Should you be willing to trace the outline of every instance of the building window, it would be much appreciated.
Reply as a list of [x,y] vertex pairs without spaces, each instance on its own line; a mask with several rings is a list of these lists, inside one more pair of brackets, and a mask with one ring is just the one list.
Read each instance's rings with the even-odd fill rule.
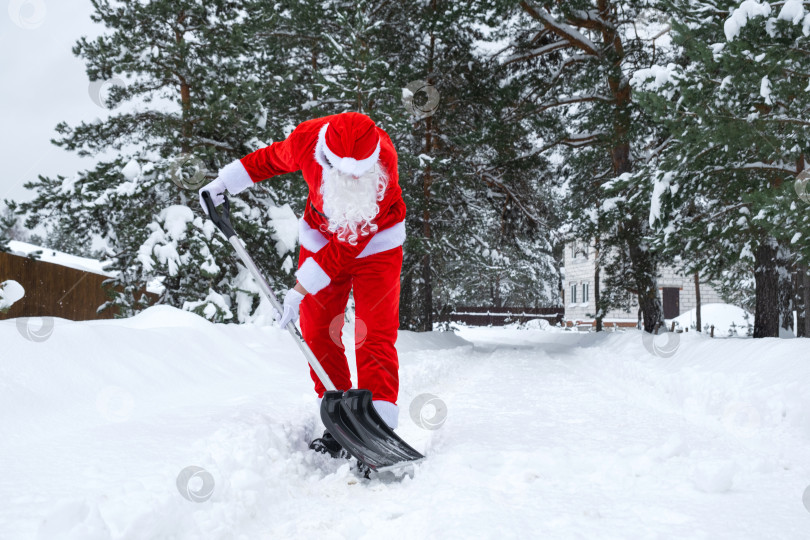
[[589,284],[587,283],[583,283],[582,286],[582,302],[584,303],[588,303],[589,301]]
[[576,240],[573,240],[571,243],[571,258],[574,259],[577,257],[577,251]]
[[571,288],[571,296],[570,303],[576,303],[577,301],[577,285],[572,283]]

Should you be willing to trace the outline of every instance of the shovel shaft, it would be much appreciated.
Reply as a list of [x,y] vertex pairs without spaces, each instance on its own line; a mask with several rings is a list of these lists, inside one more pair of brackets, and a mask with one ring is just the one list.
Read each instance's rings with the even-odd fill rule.
[[[230,206],[226,197],[223,216],[218,213],[208,193],[204,193],[203,198],[212,220],[226,237],[258,284],[261,291],[267,298],[273,307],[279,314],[283,314],[283,307],[276,297],[271,288],[250,256],[230,223]],[[308,362],[326,389],[332,391],[337,390],[328,375],[305,341],[295,323],[291,321],[287,324],[286,328],[306,358]]]
[[[283,313],[283,307],[278,300],[256,265],[245,249],[243,244],[235,233],[228,239],[243,262],[258,283],[259,287],[271,303],[278,313]],[[328,390],[334,390],[336,389],[328,375],[307,344],[295,323],[291,321],[286,327],[305,356],[309,364],[313,369],[324,386]]]

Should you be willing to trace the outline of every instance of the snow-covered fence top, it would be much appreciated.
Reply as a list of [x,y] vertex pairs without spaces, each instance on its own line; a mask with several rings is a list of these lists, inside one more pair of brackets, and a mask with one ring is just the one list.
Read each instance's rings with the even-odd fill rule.
[[534,319],[543,319],[552,324],[560,323],[564,315],[564,308],[560,307],[537,308],[517,307],[458,306],[446,316],[447,320],[477,326],[500,326],[511,323],[522,323]]

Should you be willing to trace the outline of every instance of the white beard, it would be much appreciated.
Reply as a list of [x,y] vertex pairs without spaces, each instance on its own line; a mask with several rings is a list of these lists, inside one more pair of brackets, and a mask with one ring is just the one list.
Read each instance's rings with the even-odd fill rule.
[[377,225],[371,222],[379,212],[379,202],[383,200],[388,179],[384,170],[378,163],[367,172],[358,177],[340,172],[336,168],[324,169],[321,190],[323,198],[323,210],[329,221],[328,230],[337,235],[338,240],[356,245],[359,236],[377,232]]

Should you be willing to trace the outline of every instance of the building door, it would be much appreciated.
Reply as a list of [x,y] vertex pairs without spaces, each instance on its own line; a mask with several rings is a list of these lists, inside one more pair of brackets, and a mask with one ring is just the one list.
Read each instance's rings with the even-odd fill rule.
[[679,288],[675,287],[663,287],[663,310],[665,319],[671,319],[680,315],[679,294]]

